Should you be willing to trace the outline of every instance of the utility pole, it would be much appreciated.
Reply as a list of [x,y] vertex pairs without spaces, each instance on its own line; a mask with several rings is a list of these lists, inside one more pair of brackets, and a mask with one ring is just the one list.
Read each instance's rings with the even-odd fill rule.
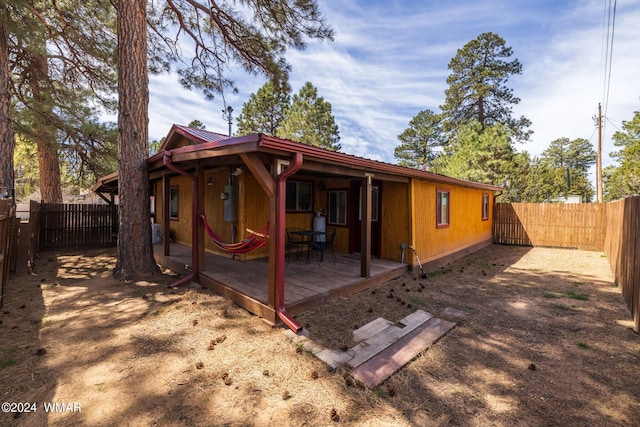
[[603,199],[602,171],[602,122],[601,105],[599,102],[598,107],[598,115],[597,119],[598,135],[597,160],[596,158],[596,203],[602,203]]

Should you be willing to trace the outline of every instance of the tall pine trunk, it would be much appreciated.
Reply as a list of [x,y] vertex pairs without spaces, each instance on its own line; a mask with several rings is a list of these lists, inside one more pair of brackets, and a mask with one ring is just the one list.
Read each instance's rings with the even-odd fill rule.
[[39,168],[41,201],[45,203],[55,203],[59,204],[63,203],[59,155],[56,140],[56,132],[50,125],[48,118],[52,115],[52,103],[47,95],[46,83],[49,73],[47,57],[43,55],[33,55],[30,63],[32,70],[31,88],[35,105],[41,109],[41,116],[33,120],[32,127],[33,136],[37,147]]
[[59,204],[63,203],[60,169],[58,151],[55,145],[55,137],[52,132],[48,132],[48,129],[43,128],[36,131],[37,135],[36,140],[39,168],[39,177],[41,200],[42,203],[55,203]]
[[148,151],[148,86],[146,0],[126,0],[118,2],[118,80],[119,112],[118,116],[119,202],[118,258],[113,274],[115,278],[122,280],[131,280],[158,274],[160,271],[153,257],[150,221],[150,197],[148,175],[146,160]]
[[[1,190],[6,191],[9,197],[13,197],[14,193],[14,174],[13,155],[15,144],[11,114],[11,96],[9,90],[10,84],[8,34],[6,29],[0,21],[0,184]],[[0,194],[1,198],[5,194]]]

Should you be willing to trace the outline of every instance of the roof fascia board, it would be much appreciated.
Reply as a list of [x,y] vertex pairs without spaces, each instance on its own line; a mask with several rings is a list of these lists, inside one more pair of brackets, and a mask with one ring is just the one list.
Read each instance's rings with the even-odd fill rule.
[[299,143],[267,136],[263,136],[260,144],[260,148],[265,147],[277,149],[287,149],[293,152],[302,152],[309,161],[314,161],[333,164],[334,163],[349,165],[352,168],[357,168],[370,173],[387,173],[391,175],[397,175],[444,183],[470,188],[481,189],[492,191],[500,191],[505,189],[501,187],[488,184],[484,184],[461,180],[434,173],[371,160],[342,153],[329,151]]
[[362,178],[373,175],[373,179],[378,179],[386,181],[391,181],[403,183],[407,183],[411,180],[409,177],[386,173],[371,169],[362,169],[350,167],[349,165],[345,165],[333,163],[326,163],[317,161],[317,158],[312,160],[307,160],[301,169],[298,173],[305,172],[314,172],[325,173],[333,175],[340,175],[349,177]]

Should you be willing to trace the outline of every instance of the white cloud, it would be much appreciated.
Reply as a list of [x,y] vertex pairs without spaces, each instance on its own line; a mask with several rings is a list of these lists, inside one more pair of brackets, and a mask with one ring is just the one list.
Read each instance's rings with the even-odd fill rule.
[[[292,66],[291,85],[295,92],[308,80],[318,88],[318,94],[331,104],[340,132],[343,152],[394,163],[393,152],[398,143],[397,137],[419,111],[429,108],[435,111],[444,101],[448,62],[464,44],[488,30],[502,36],[523,65],[523,75],[513,77],[508,83],[522,102],[513,109],[517,116],[524,115],[533,121],[534,136],[531,142],[517,148],[540,154],[553,139],[561,137],[593,139],[594,124],[592,118],[602,97],[601,57],[603,6],[600,1],[563,2],[536,0],[514,2],[503,0],[440,2],[371,2],[361,5],[357,1],[320,0],[320,7],[336,33],[335,42],[309,42],[306,50],[289,52],[288,59]],[[637,76],[640,64],[637,24],[640,20],[640,1],[634,0],[618,6],[607,117],[614,123],[629,119],[640,106],[640,81]],[[172,123],[185,124],[194,119],[202,121],[208,129],[226,133],[227,125],[222,116],[223,101],[220,97],[210,102],[197,92],[190,92],[180,89],[174,76],[152,76],[150,115],[150,136],[156,139],[165,135]],[[238,73],[236,78],[239,94],[226,94],[226,102],[239,114],[244,103],[264,82],[263,78]],[[610,137],[615,129],[610,125],[605,132],[605,154],[612,150]]]
[[[528,58],[522,83],[518,95],[523,99],[516,112],[532,119],[535,133],[531,143],[525,148],[533,154],[540,154],[552,140],[561,137],[589,139],[595,146],[597,142],[593,117],[597,112],[598,103],[603,101],[605,81],[603,74],[602,51],[603,23],[594,19],[590,26],[567,29],[555,36],[547,46],[540,50],[540,56]],[[635,70],[640,69],[639,44],[637,25],[640,20],[640,11],[637,7],[617,16],[607,117],[611,119],[630,119],[640,105],[640,81]],[[613,133],[612,127],[606,127],[603,142],[603,163],[610,163],[608,153],[614,149],[610,138]]]

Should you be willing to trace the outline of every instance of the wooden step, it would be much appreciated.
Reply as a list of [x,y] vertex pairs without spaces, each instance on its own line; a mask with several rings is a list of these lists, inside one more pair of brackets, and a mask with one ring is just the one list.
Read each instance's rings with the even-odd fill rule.
[[373,388],[377,386],[410,361],[421,352],[425,350],[456,325],[456,323],[436,318],[431,318],[425,323],[417,327],[403,337],[358,366],[357,368],[352,371],[352,376],[368,388]]

